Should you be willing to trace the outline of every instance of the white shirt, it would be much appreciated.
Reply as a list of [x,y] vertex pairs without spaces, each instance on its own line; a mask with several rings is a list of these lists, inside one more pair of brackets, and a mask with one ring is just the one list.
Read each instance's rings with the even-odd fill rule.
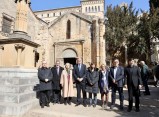
[[114,70],[114,79],[116,79],[116,75],[118,67],[115,67]]

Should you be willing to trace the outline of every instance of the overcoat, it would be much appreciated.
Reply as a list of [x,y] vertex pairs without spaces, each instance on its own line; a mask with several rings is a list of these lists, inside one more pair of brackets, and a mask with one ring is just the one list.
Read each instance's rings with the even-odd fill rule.
[[93,93],[98,93],[99,91],[99,86],[98,88],[99,84],[98,86],[99,76],[99,74],[97,70],[92,71],[89,69],[88,69],[86,77],[87,82],[86,85],[86,92]]
[[[40,81],[39,90],[39,91],[52,90],[52,80],[53,76],[51,70],[52,69],[41,67],[43,68],[39,68],[38,71],[38,77]],[[45,82],[45,79],[48,79],[48,82]]]
[[[63,70],[61,76],[60,83],[62,87],[62,95],[64,98],[69,97],[73,97],[74,95],[73,82],[74,82],[73,77],[73,73],[71,69],[70,72],[71,73],[69,73],[65,70]],[[69,75],[69,79],[68,76],[68,74]]]
[[64,68],[63,67],[59,67],[59,73],[57,73],[57,67],[55,66],[51,68],[52,73],[53,75],[53,79],[52,83],[53,87],[53,90],[61,90],[60,82],[61,74]]

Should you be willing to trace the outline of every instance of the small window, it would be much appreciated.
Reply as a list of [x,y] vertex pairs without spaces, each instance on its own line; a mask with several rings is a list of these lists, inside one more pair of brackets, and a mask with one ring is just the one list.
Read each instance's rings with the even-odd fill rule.
[[42,16],[43,18],[43,13]]
[[97,12],[97,6],[95,6],[95,12]]
[[94,7],[92,5],[92,12],[94,12]]
[[91,12],[91,8],[89,6],[89,12]]
[[100,11],[100,6],[98,6],[98,11]]
[[49,14],[47,14],[47,17],[49,17]]
[[53,13],[53,17],[54,16],[57,14]]
[[87,7],[85,7],[85,12],[87,12]]
[[12,20],[4,16],[2,22],[2,32],[7,33],[11,33],[12,21]]
[[61,17],[61,12],[59,14]]
[[71,21],[69,19],[67,22],[67,26],[66,29],[67,27],[66,34],[66,39],[70,39],[71,37]]

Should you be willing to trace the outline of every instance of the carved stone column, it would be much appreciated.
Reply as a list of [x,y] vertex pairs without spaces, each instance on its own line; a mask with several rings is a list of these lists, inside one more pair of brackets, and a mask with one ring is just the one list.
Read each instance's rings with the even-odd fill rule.
[[84,63],[84,41],[79,42],[81,43],[82,49],[82,60]]
[[2,45],[0,45],[0,66],[3,66],[3,54],[4,46]]
[[16,65],[19,66],[21,65],[21,53],[23,49],[24,51],[25,45],[23,44],[15,44],[15,47],[17,51],[17,60]]
[[27,33],[27,27],[28,23],[27,25],[28,21],[27,23],[28,17],[28,11],[30,0],[15,0],[15,3],[17,3],[17,11],[16,15],[15,30],[17,32],[22,32]]
[[105,42],[104,38],[105,30],[104,20],[103,19],[99,19],[99,56],[100,56],[99,60],[100,58],[99,62],[100,66],[101,64],[105,64],[106,55],[105,50]]

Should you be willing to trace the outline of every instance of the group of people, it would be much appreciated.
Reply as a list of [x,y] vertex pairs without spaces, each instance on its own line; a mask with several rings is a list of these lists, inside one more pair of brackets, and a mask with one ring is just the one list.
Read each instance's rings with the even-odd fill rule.
[[[142,87],[142,85],[144,85],[146,90],[145,89],[145,94],[150,95],[149,89],[147,83],[147,79],[146,75],[147,73],[145,65],[146,64],[142,61],[142,65],[141,69],[136,65],[135,64],[134,59],[129,59],[129,63],[127,67],[123,67],[119,65],[119,59],[114,59],[113,62],[113,66],[109,68],[104,64],[102,64],[100,68],[96,68],[95,64],[93,63],[92,62],[88,68],[82,63],[82,59],[81,58],[77,58],[77,64],[73,67],[68,63],[65,64],[65,68],[61,67],[60,65],[60,61],[56,61],[56,65],[52,68],[48,68],[47,65],[46,61],[42,61],[42,67],[38,69],[38,77],[40,81],[40,104],[43,109],[45,105],[46,106],[49,106],[50,101],[54,103],[52,104],[60,103],[61,101],[61,93],[64,100],[64,104],[67,105],[67,104],[71,105],[72,97],[75,97],[74,88],[74,84],[76,85],[77,93],[77,101],[76,106],[83,104],[84,107],[91,106],[96,107],[97,103],[97,94],[100,92],[101,95],[102,105],[101,105],[103,109],[107,109],[108,107],[109,93],[111,88],[112,93],[111,94],[111,104],[110,109],[113,109],[115,106],[116,96],[116,92],[117,90],[119,94],[120,104],[120,109],[123,110],[124,106],[124,100],[123,87],[129,88],[128,89],[128,99],[129,103],[127,112],[128,111],[129,113],[132,109],[133,103],[133,95],[135,98],[135,102],[136,112],[139,112],[140,110],[139,106],[140,102],[139,98],[140,94],[140,90]],[[83,100],[81,97],[81,91],[83,95]],[[87,92],[89,96],[87,100]]]

